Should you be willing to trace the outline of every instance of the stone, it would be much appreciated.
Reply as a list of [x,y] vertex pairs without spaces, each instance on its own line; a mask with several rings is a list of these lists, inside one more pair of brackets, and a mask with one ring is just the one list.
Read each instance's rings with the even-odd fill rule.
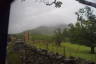
[[64,56],[57,53],[49,52],[48,50],[44,49],[37,49],[36,47],[28,46],[28,44],[25,48],[25,56],[23,57],[24,59],[23,60],[24,62],[22,63],[29,64],[96,64],[93,62],[87,61],[84,59],[78,57],[78,58],[71,56],[68,58],[67,58]]

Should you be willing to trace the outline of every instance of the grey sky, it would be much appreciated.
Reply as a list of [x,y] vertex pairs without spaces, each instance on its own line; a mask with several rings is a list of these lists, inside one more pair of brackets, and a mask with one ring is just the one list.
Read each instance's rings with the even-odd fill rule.
[[79,3],[74,0],[62,0],[63,4],[61,8],[55,8],[53,4],[53,6],[48,6],[44,5],[44,3],[37,2],[34,0],[28,0],[24,2],[19,1],[21,0],[17,0],[12,4],[10,14],[9,31],[9,33],[16,33],[21,32],[26,30],[35,28],[41,25],[52,25],[60,23],[65,23],[67,24],[76,22],[76,17],[75,12],[80,8],[84,7],[85,6]]

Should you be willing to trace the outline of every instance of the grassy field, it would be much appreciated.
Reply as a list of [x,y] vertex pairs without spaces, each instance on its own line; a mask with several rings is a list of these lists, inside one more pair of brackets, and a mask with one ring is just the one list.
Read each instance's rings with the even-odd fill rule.
[[[66,57],[72,56],[76,57],[80,57],[87,60],[95,61],[96,63],[96,54],[90,54],[90,48],[82,45],[73,44],[66,42],[65,44],[64,42],[60,44],[62,45],[59,47],[54,44],[55,43],[50,43],[47,47],[46,44],[42,43],[36,43],[32,44],[32,42],[29,43],[32,45],[33,47],[33,45],[37,47],[38,48],[44,49],[48,49],[50,51],[56,53],[54,52],[58,52],[60,54],[66,55]],[[96,48],[95,49],[96,51]]]

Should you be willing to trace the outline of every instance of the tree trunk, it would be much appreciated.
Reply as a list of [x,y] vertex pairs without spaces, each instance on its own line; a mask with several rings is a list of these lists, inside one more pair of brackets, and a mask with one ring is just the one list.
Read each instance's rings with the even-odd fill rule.
[[8,25],[9,21],[8,23],[9,19],[10,7],[10,5],[12,1],[13,0],[0,0],[0,64],[5,64],[6,57],[7,53],[6,55],[7,51],[7,48],[6,50],[7,46],[7,37],[8,29]]
[[96,47],[92,46],[91,49],[91,53],[94,54],[95,52],[94,48]]

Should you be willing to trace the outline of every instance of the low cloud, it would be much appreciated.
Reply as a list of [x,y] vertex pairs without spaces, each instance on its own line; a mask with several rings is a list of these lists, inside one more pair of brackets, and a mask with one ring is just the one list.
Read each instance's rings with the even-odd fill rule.
[[60,23],[65,23],[67,24],[76,22],[76,17],[75,12],[79,10],[79,8],[85,7],[83,6],[85,5],[80,4],[74,0],[69,0],[71,1],[67,0],[62,0],[63,4],[61,8],[55,8],[53,4],[53,6],[47,6],[42,3],[35,2],[30,0],[24,1],[26,2],[22,2],[18,0],[16,1],[11,5],[10,17],[9,28],[9,32],[7,33],[11,34],[14,33],[18,33],[26,30],[35,28],[42,25],[52,25]]

